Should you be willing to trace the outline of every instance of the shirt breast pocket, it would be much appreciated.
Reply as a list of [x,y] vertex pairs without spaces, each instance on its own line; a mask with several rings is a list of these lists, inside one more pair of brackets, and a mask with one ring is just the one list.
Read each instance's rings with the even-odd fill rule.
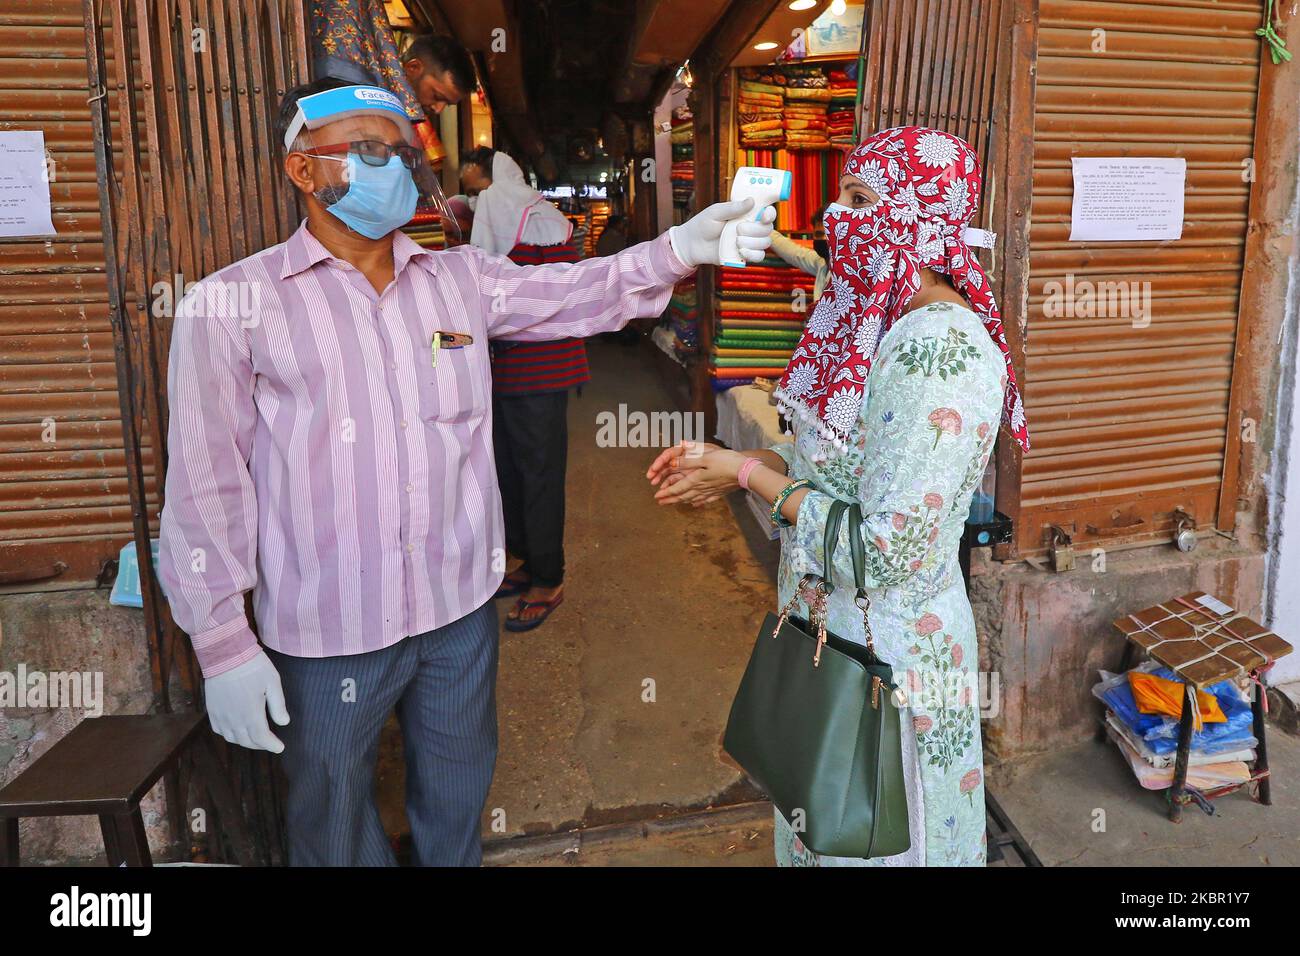
[[420,413],[427,426],[471,424],[485,416],[490,395],[490,376],[485,348],[476,342],[461,348],[451,349],[445,348],[438,350],[436,367],[433,363],[431,350],[417,366],[420,390]]

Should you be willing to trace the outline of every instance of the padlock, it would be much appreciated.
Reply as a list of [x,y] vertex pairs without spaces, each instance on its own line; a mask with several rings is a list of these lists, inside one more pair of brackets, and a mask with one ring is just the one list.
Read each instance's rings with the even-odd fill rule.
[[1052,570],[1058,573],[1073,570],[1074,566],[1074,553],[1071,535],[1058,525],[1050,525],[1049,529],[1051,537],[1049,545],[1049,556]]

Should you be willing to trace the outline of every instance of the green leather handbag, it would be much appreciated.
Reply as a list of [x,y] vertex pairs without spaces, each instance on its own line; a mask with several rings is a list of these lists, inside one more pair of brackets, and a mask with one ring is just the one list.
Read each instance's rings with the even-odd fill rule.
[[[891,696],[895,688],[891,666],[876,658],[869,620],[860,505],[837,501],[831,506],[825,531],[825,579],[806,574],[780,615],[767,614],[732,706],[724,737],[724,748],[769,796],[809,849],[822,855],[864,858],[895,855],[910,849],[907,804],[902,765],[899,709]],[[825,599],[834,590],[832,566],[841,523],[847,514],[857,607],[863,611],[867,642],[865,647],[826,631]],[[810,606],[808,620],[792,615],[802,592]]]

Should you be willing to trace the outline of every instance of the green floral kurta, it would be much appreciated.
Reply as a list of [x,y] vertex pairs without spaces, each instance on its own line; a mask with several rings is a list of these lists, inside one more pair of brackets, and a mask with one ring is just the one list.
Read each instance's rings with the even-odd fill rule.
[[[795,424],[794,441],[773,448],[788,462],[790,477],[811,479],[817,489],[804,497],[795,526],[783,531],[778,597],[784,605],[805,573],[823,574],[823,536],[828,509],[834,498],[862,503],[872,627],[877,655],[893,666],[895,679],[906,693],[902,723],[912,848],[899,856],[867,860],[825,857],[808,850],[778,811],[776,821],[776,856],[779,865],[928,865],[983,866],[986,857],[983,771],[977,683],[978,669],[974,623],[956,555],[973,493],[983,475],[1001,419],[1006,362],[974,312],[952,303],[935,303],[908,314],[884,335],[867,382],[867,390],[847,454],[819,463],[813,429]],[[852,573],[846,534],[842,531],[833,573],[838,586],[828,600],[828,629],[844,638],[866,643],[862,615],[853,602]]]

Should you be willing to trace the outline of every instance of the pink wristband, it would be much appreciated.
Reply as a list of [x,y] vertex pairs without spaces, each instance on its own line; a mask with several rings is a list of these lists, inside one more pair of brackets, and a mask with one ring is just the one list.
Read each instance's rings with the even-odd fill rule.
[[742,489],[749,490],[748,480],[750,475],[755,468],[762,463],[758,458],[749,457],[743,462],[738,472],[737,479],[739,485]]

